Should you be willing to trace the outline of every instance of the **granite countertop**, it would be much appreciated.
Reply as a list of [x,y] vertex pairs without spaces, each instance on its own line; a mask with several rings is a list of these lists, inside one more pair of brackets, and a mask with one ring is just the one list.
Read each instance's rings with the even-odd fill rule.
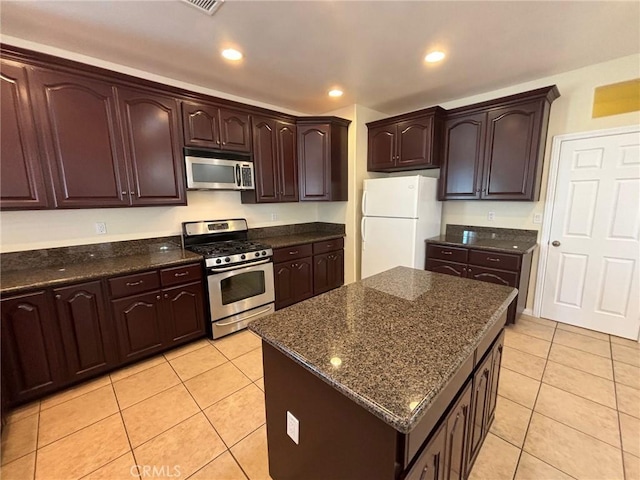
[[320,232],[312,232],[286,235],[260,238],[260,241],[269,245],[273,248],[281,248],[322,241],[330,240],[344,237],[344,234],[340,233],[333,233],[318,231]]
[[166,250],[85,261],[74,263],[66,263],[62,266],[35,267],[27,269],[3,271],[0,277],[0,291],[3,295],[41,288],[52,287],[73,283],[85,281],[150,269],[202,261],[202,256],[179,248]]
[[426,239],[425,243],[434,243],[445,244],[453,246],[471,247],[486,250],[508,253],[526,254],[532,252],[537,246],[537,242],[519,239],[498,239],[471,237],[458,234],[447,234]]
[[485,334],[496,322],[518,292],[513,288],[404,267],[397,267],[390,270],[299,303],[251,323],[248,327],[267,342],[400,432],[407,433],[419,422],[437,396],[477,347]]

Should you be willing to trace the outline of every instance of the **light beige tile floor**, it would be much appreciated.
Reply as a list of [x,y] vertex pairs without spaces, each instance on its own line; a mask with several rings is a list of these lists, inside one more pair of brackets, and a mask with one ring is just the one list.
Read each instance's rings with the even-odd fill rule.
[[[7,480],[38,479],[123,479],[161,477],[207,480],[268,480],[268,468],[260,341],[246,330],[216,342],[201,340],[12,411],[2,437],[2,478]],[[473,469],[470,480],[611,479],[640,480],[640,347],[637,343],[541,319],[523,317],[516,326],[508,327],[495,421]]]

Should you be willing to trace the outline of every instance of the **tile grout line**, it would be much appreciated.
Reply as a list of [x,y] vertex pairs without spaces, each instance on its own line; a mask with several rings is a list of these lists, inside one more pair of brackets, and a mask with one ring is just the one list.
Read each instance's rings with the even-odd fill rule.
[[614,389],[614,394],[616,409],[616,415],[618,422],[618,434],[620,441],[620,445],[622,466],[623,478],[627,480],[627,476],[624,459],[624,448],[622,434],[622,429],[620,415],[618,400],[617,387],[617,383],[615,380],[615,367],[613,357],[613,349],[610,337],[609,335],[609,344],[612,357],[612,367],[614,378],[614,383],[613,381]]

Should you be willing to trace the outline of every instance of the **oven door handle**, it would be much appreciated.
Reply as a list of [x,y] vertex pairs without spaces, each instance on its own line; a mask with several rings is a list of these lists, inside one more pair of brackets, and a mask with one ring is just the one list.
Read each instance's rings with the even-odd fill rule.
[[248,316],[228,322],[213,322],[218,326],[226,326],[234,324],[254,317],[263,314],[272,310],[273,309],[272,305],[270,305],[265,308]]
[[234,270],[239,270],[246,267],[251,267],[263,264],[268,263],[272,260],[269,258],[262,260],[252,263],[238,266],[238,265],[226,267],[219,268],[215,267],[209,267],[210,273],[219,273]]

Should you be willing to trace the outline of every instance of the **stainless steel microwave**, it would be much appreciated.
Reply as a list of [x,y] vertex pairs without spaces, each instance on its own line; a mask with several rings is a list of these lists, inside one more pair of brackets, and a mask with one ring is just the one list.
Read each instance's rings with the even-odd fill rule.
[[187,189],[214,190],[253,190],[255,187],[253,162],[237,159],[217,158],[213,152],[210,156],[197,156],[185,154],[185,166],[187,185]]

